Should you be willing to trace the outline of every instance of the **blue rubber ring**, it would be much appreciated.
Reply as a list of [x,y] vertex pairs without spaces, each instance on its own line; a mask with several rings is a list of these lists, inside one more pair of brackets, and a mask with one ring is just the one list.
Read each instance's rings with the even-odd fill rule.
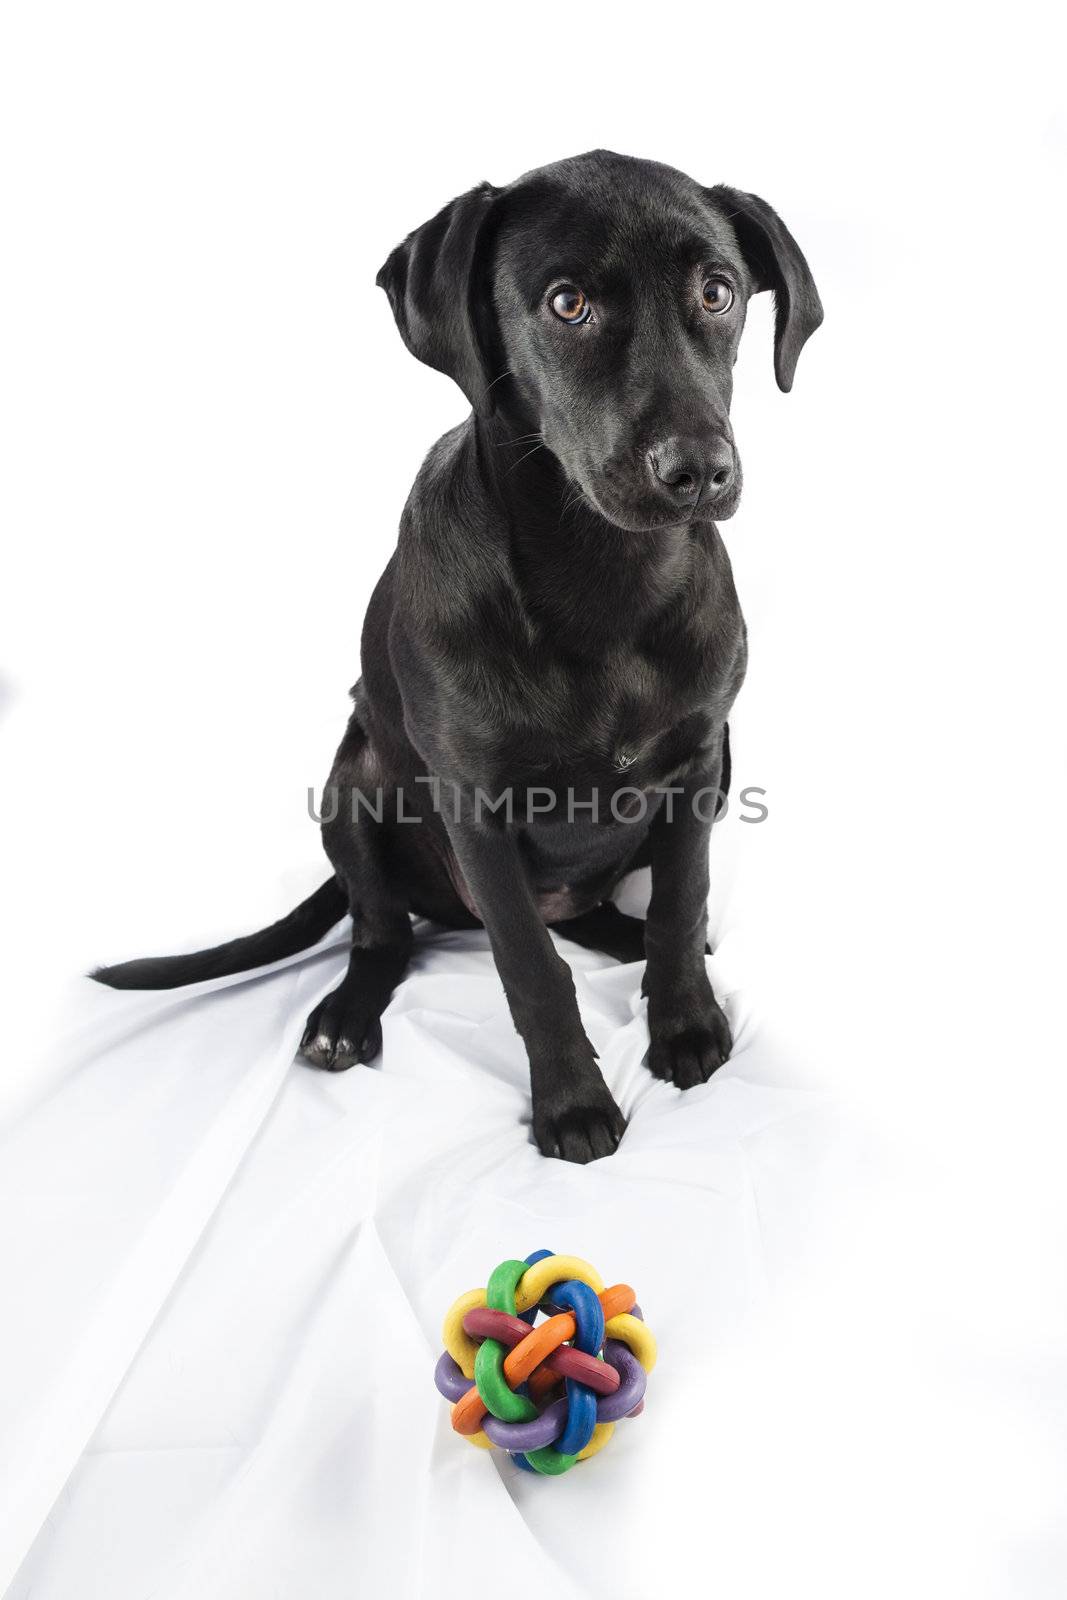
[[[598,1296],[591,1287],[577,1280],[572,1279],[553,1286],[551,1291],[554,1304],[573,1313],[577,1325],[573,1345],[588,1354],[597,1355],[604,1340],[605,1325],[603,1312]],[[597,1397],[593,1390],[578,1380],[567,1378],[565,1387],[568,1409],[566,1425],[555,1446],[560,1454],[576,1456],[590,1443],[597,1420]]]

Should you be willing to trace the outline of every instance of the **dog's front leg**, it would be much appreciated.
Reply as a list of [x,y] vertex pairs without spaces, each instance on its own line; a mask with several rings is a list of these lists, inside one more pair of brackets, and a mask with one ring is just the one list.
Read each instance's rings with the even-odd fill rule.
[[583,1163],[614,1152],[626,1125],[601,1075],[592,1046],[582,1026],[571,971],[556,950],[540,916],[515,838],[502,822],[467,819],[447,822],[451,844],[489,939],[517,1031],[524,1041],[530,1065],[534,1136],[543,1154]]
[[654,1075],[685,1089],[704,1082],[730,1055],[731,1037],[728,1022],[712,990],[705,962],[710,836],[722,772],[722,759],[712,762],[664,800],[650,833],[652,890],[645,931],[646,963],[643,991],[647,995],[650,1038],[649,1066]]

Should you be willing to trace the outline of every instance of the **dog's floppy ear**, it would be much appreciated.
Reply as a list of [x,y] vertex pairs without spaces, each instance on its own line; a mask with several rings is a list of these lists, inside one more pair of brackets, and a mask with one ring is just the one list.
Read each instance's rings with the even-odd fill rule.
[[823,321],[823,310],[809,266],[789,230],[770,206],[759,197],[721,184],[706,191],[709,198],[731,224],[754,283],[754,291],[773,290],[775,299],[775,373],[779,388],[785,393],[791,389],[797,361],[804,344]]
[[435,216],[394,249],[379,272],[375,283],[385,290],[404,343],[416,358],[453,378],[478,412],[491,410],[490,377],[485,364],[482,296],[489,291],[478,281],[487,222],[499,191],[485,182],[449,203]]

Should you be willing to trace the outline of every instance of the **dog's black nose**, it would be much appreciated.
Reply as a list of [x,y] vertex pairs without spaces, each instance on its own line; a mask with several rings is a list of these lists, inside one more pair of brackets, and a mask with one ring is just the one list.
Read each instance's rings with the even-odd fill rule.
[[671,438],[649,451],[648,462],[655,487],[678,507],[695,506],[699,500],[712,504],[729,487],[734,475],[734,460],[732,448],[725,438],[718,438],[708,443]]

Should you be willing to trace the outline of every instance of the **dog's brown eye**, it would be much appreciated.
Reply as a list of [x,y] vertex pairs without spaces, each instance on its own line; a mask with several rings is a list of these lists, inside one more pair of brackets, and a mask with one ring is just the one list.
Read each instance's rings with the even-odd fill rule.
[[581,290],[568,286],[557,291],[551,299],[551,308],[557,317],[572,325],[586,321],[590,314],[590,307],[586,297]]
[[713,314],[720,314],[728,310],[733,302],[733,293],[728,284],[721,279],[712,277],[704,281],[702,292],[702,298],[704,309]]

